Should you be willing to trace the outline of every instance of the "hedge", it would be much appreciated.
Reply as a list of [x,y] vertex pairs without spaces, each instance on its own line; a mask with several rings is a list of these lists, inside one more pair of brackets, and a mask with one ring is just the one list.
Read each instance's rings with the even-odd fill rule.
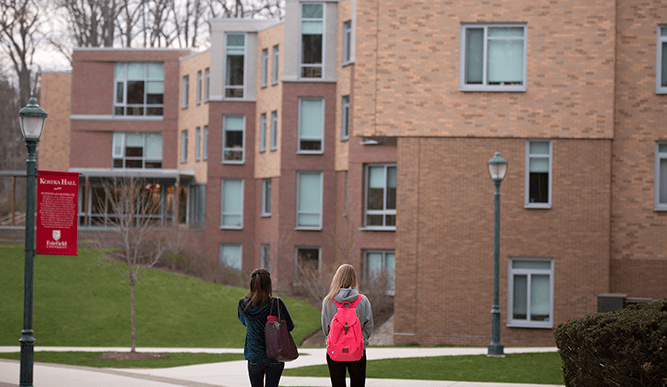
[[613,312],[595,314],[560,324],[554,329],[554,337],[562,360],[565,384],[569,387],[601,387],[614,386],[631,387],[635,386],[650,387],[667,387],[667,299],[633,306]]

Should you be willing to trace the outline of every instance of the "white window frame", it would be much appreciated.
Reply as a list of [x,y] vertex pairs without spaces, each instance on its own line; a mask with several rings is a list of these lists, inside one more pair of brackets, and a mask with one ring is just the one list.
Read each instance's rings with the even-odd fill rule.
[[343,33],[342,40],[343,52],[342,65],[344,66],[352,63],[352,30],[351,26],[352,24],[352,20],[348,20],[344,22],[342,27]]
[[182,79],[182,108],[187,108],[189,104],[189,99],[188,101],[189,93],[189,75],[185,75]]
[[[663,81],[662,77],[663,73],[663,68],[667,68],[667,63],[663,63],[662,59],[663,53],[663,45],[666,45],[664,49],[667,50],[667,24],[657,25],[657,38],[656,61],[656,94],[667,94],[667,86],[662,86]],[[664,71],[667,73],[667,70]]]
[[395,271],[396,255],[395,250],[364,250],[364,278],[368,280],[370,276],[369,268],[370,266],[368,262],[369,258],[369,254],[382,254],[382,266],[381,270],[388,271],[387,267],[387,254],[394,254],[394,269],[393,273],[390,273],[391,277],[391,286],[386,293],[389,295],[395,295]]
[[[233,268],[240,271],[242,270],[243,262],[243,245],[240,243],[220,243],[219,246],[219,266],[222,267],[228,267]],[[237,246],[239,247],[239,251],[240,257],[239,262],[241,267],[236,267],[228,265],[226,264],[228,263],[223,262],[222,255],[223,247],[225,246]]]
[[[366,164],[364,173],[365,177],[364,190],[364,230],[376,230],[395,231],[397,226],[386,225],[386,215],[392,216],[390,215],[396,216],[396,209],[387,209],[387,197],[388,193],[387,184],[387,172],[388,168],[393,167],[397,169],[397,164],[390,163],[386,164]],[[384,187],[383,210],[368,210],[370,175],[370,167],[384,167],[385,185]],[[383,225],[368,225],[368,215],[383,215]]]
[[[528,30],[527,25],[522,23],[494,23],[490,24],[461,24],[460,33],[460,56],[459,91],[478,91],[491,92],[495,91],[508,92],[525,92],[527,88],[527,42],[528,38],[527,34]],[[488,40],[493,38],[488,38],[488,28],[495,28],[493,27],[508,28],[523,28],[524,32],[523,38],[523,78],[522,85],[489,85],[487,79],[487,71],[488,63],[487,52]],[[477,84],[466,84],[466,57],[467,59],[466,43],[467,29],[483,29],[484,34],[482,68],[483,80],[481,85]]]
[[[125,132],[114,132],[112,138],[112,169],[162,169],[162,159],[163,161],[162,153],[164,149],[162,133],[158,132],[133,133]],[[126,140],[127,134],[139,134],[143,136],[142,156],[128,156],[126,151],[127,147]],[[147,152],[148,147],[147,142],[147,137],[152,135],[159,135],[161,139],[162,145],[160,153],[161,155],[159,159],[148,157]],[[142,160],[142,168],[137,168],[127,167],[128,161],[134,161]],[[146,163],[156,163],[160,162],[160,168],[146,168]],[[114,165],[117,160],[122,160],[123,167],[115,167]]]
[[260,144],[259,145],[259,152],[262,153],[266,151],[266,137],[267,121],[267,117],[266,113],[261,113],[260,115],[259,140]]
[[[299,17],[299,61],[298,78],[306,80],[319,79],[323,79],[325,72],[326,44],[327,39],[326,32],[326,3],[320,2],[301,2],[299,9],[300,12]],[[304,21],[321,21],[322,25],[322,53],[321,64],[304,64],[302,56],[303,52],[303,39],[302,26]],[[303,5],[322,5],[322,19],[303,19]],[[302,76],[303,72],[303,69],[310,67],[321,67],[321,77],[306,77]]]
[[263,178],[262,181],[262,187],[261,210],[261,217],[271,217],[272,192],[272,178]]
[[[325,123],[326,109],[325,102],[325,98],[314,98],[308,97],[306,98],[299,98],[298,107],[298,123],[297,146],[297,154],[324,154]],[[301,119],[302,107],[302,103],[305,101],[321,101],[322,105],[321,132],[321,137],[314,137],[310,138],[301,136],[302,131],[303,123]],[[301,140],[310,141],[320,141],[320,150],[305,150],[301,149]]]
[[201,138],[202,140],[201,133],[201,127],[196,127],[196,134],[195,157],[195,161],[200,161],[201,159]]
[[[553,153],[553,141],[549,139],[531,139],[526,140],[525,159],[525,202],[524,204],[525,208],[533,208],[550,209],[552,206],[552,191],[553,171],[552,167]],[[531,158],[548,158],[548,175],[549,173],[548,182],[548,201],[545,203],[530,203],[530,162]],[[549,155],[530,155],[530,147],[531,143],[548,143],[549,147]]]
[[278,125],[277,110],[276,112],[275,110],[271,112],[271,120],[270,141],[270,150],[273,151],[277,150],[277,123]]
[[203,155],[202,156],[203,160],[207,160],[208,158],[208,125],[204,125],[203,139],[202,150]]
[[181,157],[180,159],[181,163],[185,163],[189,160],[187,160],[188,136],[188,130],[186,129],[181,131]]
[[[222,178],[221,181],[221,192],[220,196],[221,200],[220,209],[220,222],[219,229],[243,229],[244,205],[244,179],[230,178]],[[224,186],[226,182],[230,182],[233,181],[241,181],[241,195],[240,212],[234,212],[226,211],[224,207]],[[223,220],[224,216],[240,216],[240,226],[231,226],[223,224]]]
[[[296,181],[296,209],[295,230],[322,230],[323,206],[323,198],[324,194],[323,189],[323,171],[298,171]],[[319,208],[318,212],[306,212],[300,210],[300,180],[303,175],[315,175],[315,174],[319,176],[320,189]],[[319,224],[315,226],[300,225],[299,221],[300,215],[315,215],[315,214],[319,216]]]
[[279,45],[275,45],[274,47],[273,45],[272,58],[272,84],[274,85],[278,83],[279,75]]
[[[135,62],[116,62],[114,65],[114,79],[113,96],[114,116],[121,117],[130,117],[134,118],[145,117],[162,117],[164,114],[164,104],[148,104],[148,82],[162,82],[163,86],[163,90],[162,97],[164,102],[164,62],[139,62],[144,64],[145,75],[143,79],[144,83],[144,90],[143,103],[139,104],[128,104],[127,99],[127,90],[129,81],[127,75],[127,67],[129,63],[137,63]],[[158,64],[162,66],[162,78],[153,78],[149,77],[148,64]],[[127,115],[127,109],[139,107],[143,109],[143,115]],[[161,109],[163,114],[148,114],[148,109]],[[118,101],[118,84],[122,82],[122,96],[120,96],[122,101]],[[123,114],[116,114],[116,108],[123,108]],[[117,72],[122,72],[122,79],[117,78]]]
[[[245,160],[246,134],[246,120],[244,115],[236,115],[232,114],[223,116],[222,147],[222,164],[244,164]],[[240,150],[236,148],[231,148],[227,146],[226,125],[226,118],[231,118],[234,117],[243,117],[242,141],[242,146]],[[227,160],[225,153],[227,151],[236,152],[240,151],[242,155],[240,160],[232,160],[234,159]]]
[[[662,152],[660,150],[660,146],[667,147],[667,141],[657,141],[655,144],[655,148],[654,150],[655,154],[654,177],[654,211],[667,211],[667,200],[663,203],[660,202],[660,185],[661,181],[660,170],[660,160],[667,160],[667,148]],[[667,176],[665,176],[665,190],[667,193]]]
[[210,90],[210,68],[206,68],[204,74],[205,72],[204,79],[204,102],[208,102],[209,98]]
[[264,48],[266,49],[262,49],[261,56],[261,87],[267,87],[268,85],[268,48]]
[[[549,329],[553,328],[554,316],[554,260],[550,258],[509,257],[508,262],[508,272],[507,327],[530,328],[540,328]],[[549,275],[549,280],[550,292],[549,321],[530,321],[530,306],[531,275]],[[514,318],[513,310],[514,306],[514,275],[524,275],[528,276],[527,287],[527,312],[525,320]],[[512,263],[516,261],[539,262],[546,262],[550,263],[550,270],[542,269],[514,269]]]
[[317,260],[318,274],[321,269],[322,255],[322,251],[321,247],[317,246],[312,246],[300,245],[295,247],[294,264],[294,273],[295,283],[300,284],[299,271],[299,251],[303,249],[304,250],[317,250],[318,254]]
[[341,141],[349,140],[349,133],[350,111],[350,100],[349,95],[344,95],[346,96],[342,96],[341,109]]
[[[248,63],[247,47],[248,43],[248,38],[246,33],[238,32],[231,32],[225,34],[225,43],[224,60],[225,72],[223,80],[223,98],[226,100],[242,100],[247,96],[246,89],[248,73],[247,69]],[[243,66],[243,85],[239,86],[227,85],[227,74],[229,70],[227,67],[227,58],[228,54],[227,39],[228,35],[244,35],[244,45],[243,49],[244,53],[243,55],[244,59]],[[242,89],[242,97],[227,97],[227,89],[231,90],[236,89]]]

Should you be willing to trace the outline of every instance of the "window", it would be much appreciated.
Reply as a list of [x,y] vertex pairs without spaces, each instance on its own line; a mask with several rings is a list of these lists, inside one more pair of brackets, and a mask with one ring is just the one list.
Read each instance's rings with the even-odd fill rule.
[[229,267],[238,270],[242,270],[242,244],[219,244],[219,263],[220,267]]
[[552,175],[551,171],[552,161],[552,145],[551,141],[539,140],[528,140],[526,143],[526,158],[525,205],[526,208],[551,208],[551,187]]
[[395,230],[396,222],[396,172],[397,170],[395,165],[370,165],[366,167],[366,206],[365,227],[371,229],[384,229]]
[[204,100],[206,103],[209,99],[210,89],[210,72],[209,68],[206,68],[204,78],[205,78],[204,83]]
[[245,123],[245,116],[223,116],[223,163],[242,164],[244,161],[244,145]]
[[221,188],[222,195],[221,202],[221,221],[220,228],[235,229],[242,229],[243,225],[243,179],[222,179]]
[[188,77],[187,75],[183,77],[182,82],[182,108],[187,108],[188,106],[188,96],[189,90],[188,92],[189,84],[189,75]]
[[113,132],[112,150],[113,168],[132,168],[145,169],[162,168],[162,163],[163,141],[161,133],[135,133]]
[[295,253],[295,276],[297,284],[301,280],[307,278],[318,278],[319,276],[320,258],[321,252],[319,247],[297,247]]
[[300,78],[322,78],[324,15],[324,5],[320,3],[301,3],[301,39]]
[[509,258],[509,265],[508,308],[508,326],[517,327],[552,328],[553,324],[553,267],[551,259],[541,259]]
[[278,83],[279,73],[278,75],[279,67],[279,47],[280,46],[277,45],[273,46],[272,57],[273,55],[272,64],[272,84],[276,84]]
[[208,125],[205,125],[204,127],[203,142],[202,146],[203,160],[207,160],[208,156],[208,150],[207,152],[208,144]]
[[312,153],[319,154],[323,153],[324,121],[324,99],[313,99],[301,98],[299,101],[299,136],[298,153]]
[[271,144],[270,146],[272,151],[276,150],[277,148],[277,111],[272,111],[271,114],[271,132],[270,134],[271,138],[270,140]]
[[351,19],[343,23],[343,65],[349,64],[351,61],[352,40],[351,37],[352,33],[351,28]]
[[349,139],[349,127],[350,109],[349,96],[343,96],[342,99],[341,125],[341,140],[345,140]]
[[297,212],[296,229],[321,229],[322,225],[322,172],[297,172]]
[[266,113],[262,113],[260,116],[260,131],[259,142],[260,140],[259,148],[259,152],[265,152],[266,148],[266,132],[267,120]]
[[272,270],[271,269],[270,244],[263,244],[261,245],[260,254],[260,267],[262,267],[268,271]]
[[164,68],[163,63],[151,62],[146,63],[138,62],[123,63],[115,63],[114,68],[114,78],[115,82],[114,99],[114,116],[163,116],[164,89]]
[[521,24],[493,25],[486,25],[470,24],[472,25],[461,25],[460,90],[465,91],[526,91],[526,54],[527,50],[526,35],[526,26]]
[[656,89],[656,93],[663,94],[667,94],[667,24],[662,26],[658,26],[657,49],[657,60]]
[[206,205],[206,184],[194,184],[189,187],[188,194],[189,205],[188,212],[188,218],[190,223],[205,223]]
[[196,127],[196,144],[195,161],[200,161],[201,159],[201,127]]
[[266,87],[268,83],[268,49],[264,49],[262,50],[261,59],[261,87]]
[[201,70],[197,72],[197,87],[196,91],[197,95],[197,105],[200,105],[202,101],[202,72]]
[[270,178],[262,179],[262,188],[261,217],[267,217],[271,216],[271,209],[272,187],[272,181]]
[[187,158],[188,140],[188,135],[187,130],[183,130],[181,133],[181,163],[183,163],[187,162]]
[[245,44],[245,34],[226,34],[226,60],[225,93],[225,98],[234,98],[239,99],[244,97]]
[[654,206],[655,210],[666,211],[667,209],[667,142],[657,142],[655,146],[655,193]]
[[372,281],[370,286],[387,286],[388,294],[394,295],[395,275],[395,252],[391,250],[389,251],[367,251],[365,255],[365,267],[364,274],[366,279]]

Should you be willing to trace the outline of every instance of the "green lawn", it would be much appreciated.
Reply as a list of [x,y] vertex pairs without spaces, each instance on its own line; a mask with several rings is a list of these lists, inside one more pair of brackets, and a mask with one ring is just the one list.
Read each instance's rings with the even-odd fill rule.
[[[78,256],[36,256],[34,266],[33,327],[37,346],[99,346],[130,347],[130,308],[129,285],[110,267],[99,266],[90,257],[91,251],[80,247]],[[136,288],[137,347],[218,347],[243,348],[246,328],[237,320],[237,301],[247,293],[247,289],[223,286],[188,277],[150,269]],[[24,247],[20,246],[0,246],[0,346],[18,346],[23,323]],[[298,344],[309,334],[320,328],[320,315],[316,308],[304,301],[283,298],[296,325],[292,335]]]
[[[495,358],[484,355],[428,357],[397,359],[371,360],[367,363],[367,378],[408,379],[437,380],[478,382],[552,384],[564,384],[559,353],[529,353],[527,354],[510,354],[503,358]],[[318,365],[284,370],[283,375],[288,376],[306,376],[329,377],[329,371],[327,365]]]

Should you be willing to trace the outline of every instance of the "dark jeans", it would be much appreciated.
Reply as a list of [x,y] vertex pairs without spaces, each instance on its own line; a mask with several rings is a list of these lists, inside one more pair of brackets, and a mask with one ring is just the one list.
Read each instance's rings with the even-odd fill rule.
[[[279,383],[285,364],[286,363],[282,362],[268,358],[256,360],[248,360],[248,369],[250,381],[252,387],[278,387]],[[264,380],[266,375],[266,381]]]
[[360,360],[355,362],[333,361],[327,353],[327,362],[330,373],[331,383],[332,381],[332,387],[346,387],[346,371],[349,371],[351,387],[364,387],[366,378],[366,355],[364,354]]

